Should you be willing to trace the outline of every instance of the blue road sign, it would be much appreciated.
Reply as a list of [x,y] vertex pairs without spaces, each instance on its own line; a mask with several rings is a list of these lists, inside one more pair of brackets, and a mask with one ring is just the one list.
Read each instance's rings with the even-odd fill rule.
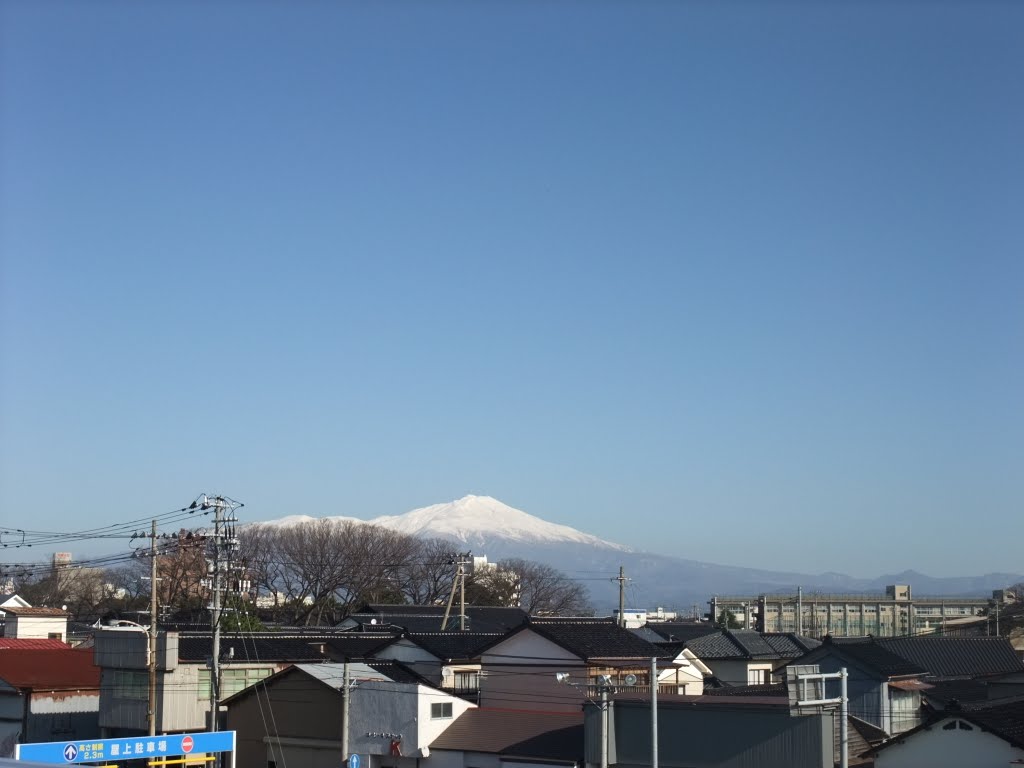
[[16,745],[15,759],[56,764],[77,764],[121,760],[179,756],[186,754],[229,752],[235,750],[235,731],[223,731],[128,738],[67,741]]
[[348,768],[360,768],[361,760],[359,754],[352,754],[349,758],[348,764]]

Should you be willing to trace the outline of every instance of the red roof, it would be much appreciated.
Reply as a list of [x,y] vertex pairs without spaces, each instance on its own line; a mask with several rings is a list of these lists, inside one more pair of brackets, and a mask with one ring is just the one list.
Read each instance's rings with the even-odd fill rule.
[[57,639],[27,638],[10,638],[0,637],[0,650],[7,649],[41,649],[62,650],[70,648],[69,644]]
[[100,668],[93,664],[93,649],[33,649],[7,649],[0,652],[0,679],[14,687],[41,691],[94,689],[98,691],[100,684]]

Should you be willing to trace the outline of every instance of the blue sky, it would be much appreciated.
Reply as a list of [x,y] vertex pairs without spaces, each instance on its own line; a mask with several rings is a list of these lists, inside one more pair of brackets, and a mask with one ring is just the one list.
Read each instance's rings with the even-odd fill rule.
[[915,568],[937,576],[1021,570],[1024,484],[1024,102],[1022,98],[1024,6],[1012,2],[906,3],[468,2],[145,3],[5,2],[0,19],[0,524],[66,531],[166,512],[210,491],[245,500],[248,520],[299,513],[378,517],[474,493],[492,495],[529,513],[644,549],[729,564],[864,576]]

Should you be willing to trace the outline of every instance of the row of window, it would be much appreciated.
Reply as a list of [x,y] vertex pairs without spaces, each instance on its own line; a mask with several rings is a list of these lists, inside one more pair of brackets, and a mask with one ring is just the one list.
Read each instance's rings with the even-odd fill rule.
[[[234,694],[270,676],[274,672],[272,667],[262,667],[258,668],[230,668],[221,670],[221,690],[220,695],[222,699]],[[121,699],[148,700],[148,672],[133,670],[113,670],[113,697]],[[210,669],[199,669],[197,699],[209,701],[210,696]]]

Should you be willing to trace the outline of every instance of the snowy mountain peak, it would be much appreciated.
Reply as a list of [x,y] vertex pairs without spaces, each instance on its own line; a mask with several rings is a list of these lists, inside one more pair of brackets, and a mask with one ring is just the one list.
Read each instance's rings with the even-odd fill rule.
[[[607,541],[564,525],[551,523],[505,504],[490,496],[468,495],[454,501],[415,509],[401,515],[377,517],[366,522],[423,538],[442,538],[455,540],[470,546],[481,547],[497,541],[548,545],[571,544],[582,544],[598,548],[629,552],[630,548]],[[264,524],[275,526],[290,526],[318,519],[303,515],[293,515]],[[327,517],[327,519],[363,522],[350,517]]]
[[454,501],[416,509],[402,515],[379,517],[369,522],[420,536],[428,536],[454,539],[469,544],[480,545],[494,539],[523,542],[552,544],[561,543],[578,543],[597,547],[628,551],[626,547],[608,542],[565,525],[551,523],[512,507],[490,496],[468,495]]

